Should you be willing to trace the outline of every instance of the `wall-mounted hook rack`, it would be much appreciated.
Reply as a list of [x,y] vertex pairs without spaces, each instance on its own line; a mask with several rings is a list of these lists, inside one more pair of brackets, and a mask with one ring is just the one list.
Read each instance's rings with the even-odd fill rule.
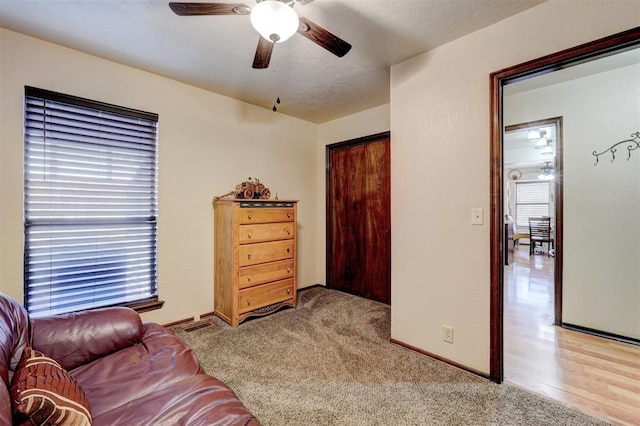
[[611,152],[612,157],[611,162],[613,163],[615,159],[615,154],[617,151],[616,146],[627,143],[630,144],[626,148],[628,153],[627,160],[629,160],[631,156],[631,151],[635,150],[640,148],[640,131],[632,134],[630,139],[624,140],[617,143],[612,146],[606,150],[599,153],[593,151],[592,153],[596,158],[594,165],[597,165],[599,161],[599,156],[604,154],[607,152]]

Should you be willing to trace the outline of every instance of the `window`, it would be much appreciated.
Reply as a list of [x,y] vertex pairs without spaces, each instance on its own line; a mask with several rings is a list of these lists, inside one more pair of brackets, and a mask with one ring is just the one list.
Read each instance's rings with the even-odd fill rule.
[[529,217],[549,216],[550,210],[549,204],[550,192],[549,181],[542,182],[516,182],[516,225],[519,227],[524,227],[528,228],[528,221]]
[[115,305],[152,304],[157,301],[157,240],[156,236],[157,204],[157,115],[34,88],[25,87],[25,130],[24,143],[25,307],[34,317]]

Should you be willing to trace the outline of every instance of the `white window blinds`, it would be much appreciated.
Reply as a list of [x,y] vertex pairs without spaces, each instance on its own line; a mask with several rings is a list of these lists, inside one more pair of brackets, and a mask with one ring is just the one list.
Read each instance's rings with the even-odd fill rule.
[[550,189],[548,180],[543,182],[520,182],[516,183],[516,225],[522,227],[529,227],[528,221],[529,217],[549,216],[550,208],[549,210]]
[[157,300],[156,233],[157,205],[157,115],[34,88],[25,87],[25,130],[24,143],[25,307],[35,317],[114,305],[131,305]]

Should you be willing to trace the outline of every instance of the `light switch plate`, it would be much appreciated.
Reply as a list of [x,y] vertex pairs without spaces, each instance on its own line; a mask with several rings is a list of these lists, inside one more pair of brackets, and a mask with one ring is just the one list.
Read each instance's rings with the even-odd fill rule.
[[482,225],[483,223],[483,209],[481,208],[472,208],[471,211],[471,224],[476,225]]

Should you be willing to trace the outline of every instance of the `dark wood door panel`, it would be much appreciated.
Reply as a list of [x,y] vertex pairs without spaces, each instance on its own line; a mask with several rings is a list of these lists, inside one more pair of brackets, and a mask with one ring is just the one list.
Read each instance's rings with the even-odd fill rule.
[[357,140],[328,147],[327,154],[328,161],[327,180],[327,279],[329,287],[386,303],[390,303],[390,150],[389,133],[375,135],[369,140]]
[[[367,290],[367,298],[390,304],[390,264],[391,260],[390,245],[390,166],[389,139],[383,141],[367,144],[367,159],[366,195],[367,205],[365,222],[367,227],[365,244],[366,260],[364,275],[364,284]],[[376,283],[376,285],[367,285],[370,283]]]
[[363,183],[366,173],[364,158],[365,151],[364,146],[356,146],[334,151],[332,164],[338,166],[332,168],[332,179],[335,188],[334,209],[332,209],[333,233],[332,257],[334,262],[332,269],[331,282],[338,288],[351,293],[360,295],[362,292],[360,278],[363,274],[364,264],[363,260],[365,255],[361,242],[365,235],[364,221],[362,217],[365,207],[362,202],[365,189]]

